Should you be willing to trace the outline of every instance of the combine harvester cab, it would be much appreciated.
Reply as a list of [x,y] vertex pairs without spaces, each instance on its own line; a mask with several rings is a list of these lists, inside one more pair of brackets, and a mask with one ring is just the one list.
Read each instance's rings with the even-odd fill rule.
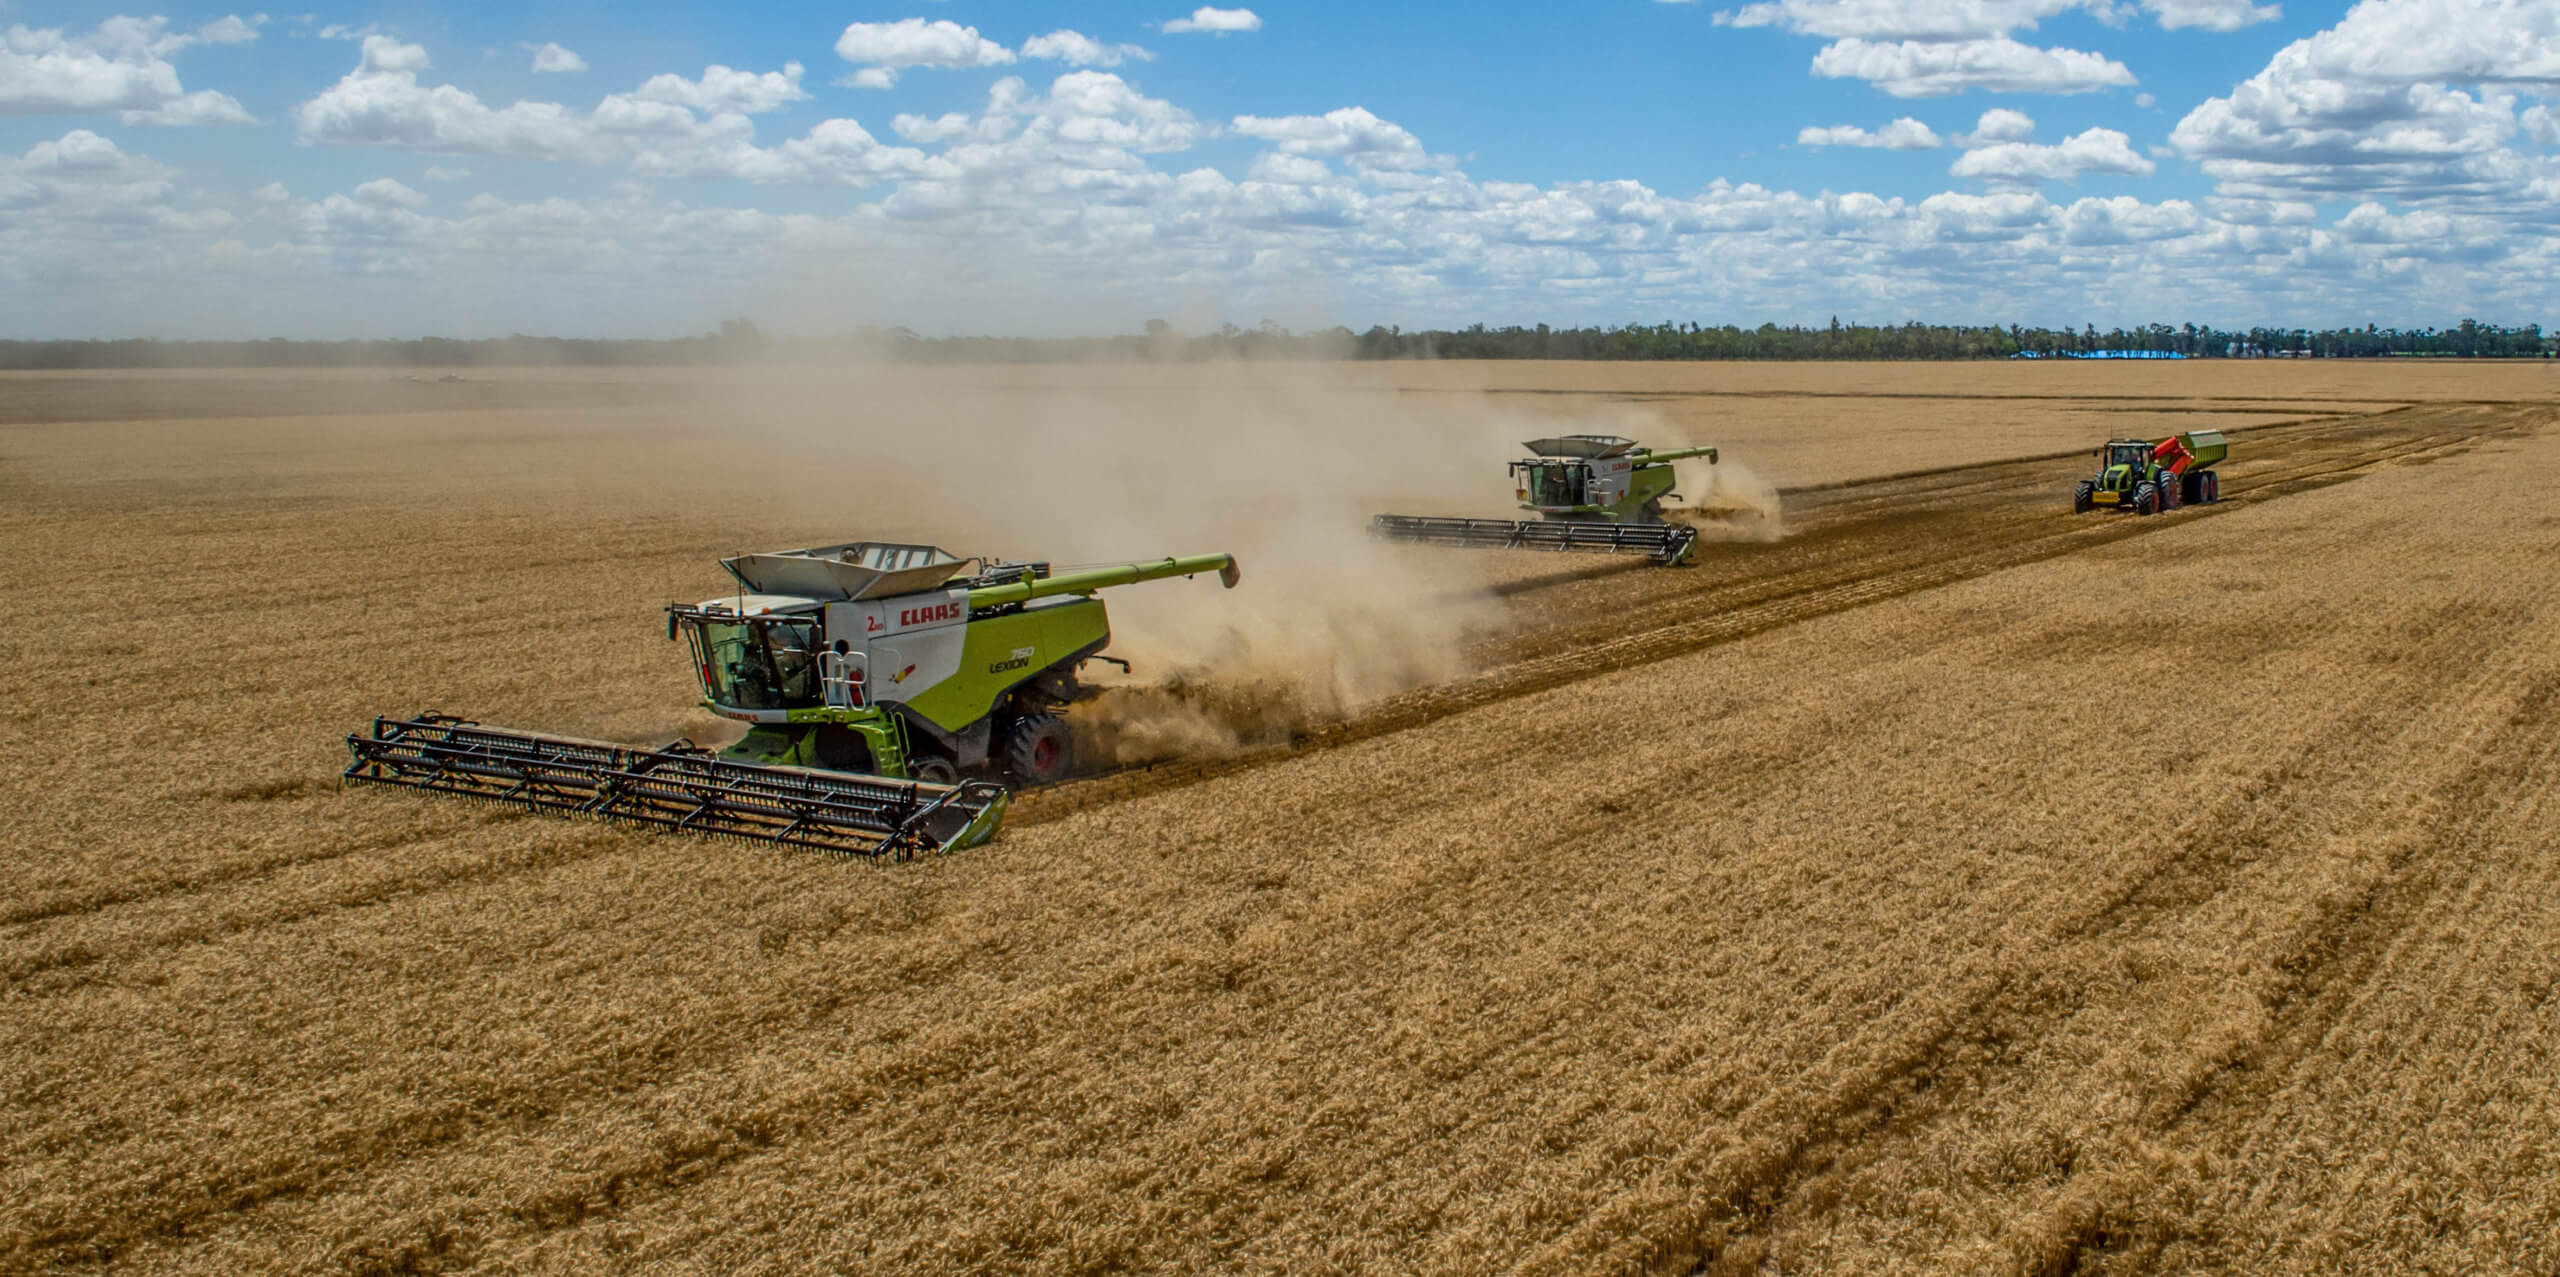
[[668,607],[668,638],[686,643],[708,709],[751,726],[743,739],[716,753],[682,742],[650,750],[494,728],[440,715],[377,720],[371,736],[350,736],[350,778],[861,855],[897,857],[974,845],[993,836],[1013,786],[1049,784],[1069,774],[1075,751],[1062,711],[1091,693],[1076,678],[1082,662],[1099,658],[1111,635],[1100,589],[1213,570],[1230,589],[1239,579],[1234,558],[1222,554],[1123,564],[1053,575],[1044,563],[981,564],[932,546],[858,542],[724,560],[740,589],[731,597]]
[[2145,516],[2189,504],[2209,504],[2219,500],[2219,476],[2213,468],[2228,456],[2227,440],[2219,431],[2204,430],[2183,433],[2156,440],[2113,439],[2099,449],[2097,473],[2075,485],[2074,513],[2100,509],[2132,510]]
[[1713,446],[1657,451],[1618,436],[1570,435],[1525,441],[1532,458],[1510,463],[1520,508],[1538,513],[1539,519],[1522,521],[1452,517],[1377,515],[1370,532],[1380,538],[1465,548],[1542,550],[1645,555],[1664,565],[1684,564],[1695,546],[1697,529],[1664,520],[1662,501],[1676,495],[1672,461],[1702,456],[1712,466],[1719,455]]

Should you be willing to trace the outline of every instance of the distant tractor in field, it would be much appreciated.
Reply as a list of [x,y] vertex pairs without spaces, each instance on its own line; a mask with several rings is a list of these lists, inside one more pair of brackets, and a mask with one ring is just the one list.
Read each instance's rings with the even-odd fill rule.
[[2099,471],[2075,485],[2074,512],[2086,512],[2095,508],[2130,509],[2145,516],[2188,504],[2208,504],[2219,500],[2219,475],[2212,469],[2229,454],[2225,438],[2219,431],[2199,430],[2155,440],[2121,439],[2110,441],[2099,450]]

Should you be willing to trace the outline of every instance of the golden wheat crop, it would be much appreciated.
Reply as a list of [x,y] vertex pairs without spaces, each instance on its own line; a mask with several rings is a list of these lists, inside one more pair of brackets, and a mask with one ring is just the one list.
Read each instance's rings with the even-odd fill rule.
[[[2560,781],[2560,524],[2541,493],[2560,458],[2548,368],[2395,365],[2131,368],[1414,365],[1348,369],[514,373],[425,385],[370,374],[0,378],[0,555],[22,611],[1,646],[0,1268],[109,1264],[156,1270],[501,1268],[843,1270],[2549,1271],[2560,1259],[2554,796]],[[1260,522],[1240,591],[1173,582],[1112,596],[1131,648],[1212,687],[1274,686],[1245,725],[1201,757],[1028,796],[997,843],[937,861],[878,868],[333,785],[342,735],[374,713],[433,709],[636,742],[712,732],[657,624],[657,605],[718,592],[718,554],[845,535],[988,536],[1023,554],[1231,549]],[[1368,551],[1357,516],[1401,496],[1503,508],[1502,448],[1553,421],[1710,438],[1792,492],[1786,539],[1718,544],[1687,570]],[[2189,418],[2242,426],[2226,504],[2148,520],[2060,512],[2075,460],[2014,462]],[[953,454],[1008,441],[1059,469],[953,470]]]

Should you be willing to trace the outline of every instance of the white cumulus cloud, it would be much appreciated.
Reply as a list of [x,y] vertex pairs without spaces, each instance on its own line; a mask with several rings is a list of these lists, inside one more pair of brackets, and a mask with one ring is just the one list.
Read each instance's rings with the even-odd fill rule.
[[2532,138],[2543,145],[2560,147],[2560,113],[2555,113],[2549,105],[2538,105],[2529,109],[2520,117],[2520,121]]
[[573,73],[586,71],[588,67],[582,56],[554,42],[546,42],[538,46],[528,46],[532,51],[531,71],[535,73]]
[[1818,77],[1865,79],[1893,96],[1911,98],[1945,96],[1971,90],[2073,94],[2136,83],[2126,66],[2102,55],[2069,49],[2032,47],[2006,37],[1958,42],[1903,41],[1883,43],[1853,37],[1836,41],[1818,52],[1811,67]]
[[257,122],[237,100],[223,92],[200,89],[146,110],[128,110],[120,113],[120,121],[129,126],[185,126],[215,124],[248,124]]
[[755,73],[713,64],[699,78],[690,80],[671,73],[651,77],[631,96],[646,101],[677,105],[708,114],[736,113],[753,115],[770,112],[810,96],[800,86],[805,67],[793,60],[779,71]]
[[1168,34],[1191,33],[1227,34],[1258,31],[1262,25],[1262,19],[1251,10],[1242,8],[1225,9],[1202,5],[1187,17],[1164,21],[1159,28]]
[[[2038,27],[2040,21],[2077,10],[2117,26],[2131,13],[2131,0],[1769,0],[1715,13],[1715,25],[1741,28],[1768,27],[1822,38],[1879,41],[1961,42],[1988,39]],[[2225,32],[2281,17],[2280,7],[2243,0],[2139,0],[2140,8],[2151,13],[2164,29],[2195,27]]]
[[2560,7],[2547,0],[2364,0],[2334,26],[2287,45],[2258,74],[2190,111],[2172,131],[2170,143],[2223,183],[2227,193],[2244,197],[2341,196],[2384,193],[2476,199],[2517,199],[2537,180],[2538,166],[2512,145],[2518,133],[2534,131],[2532,106],[2519,118],[2517,92],[2548,95],[2560,88]]
[[247,20],[232,14],[188,31],[173,30],[167,18],[110,17],[87,34],[73,35],[60,28],[36,29],[14,24],[0,31],[0,116],[24,115],[121,113],[126,124],[180,125],[252,122],[248,113],[229,95],[214,91],[186,92],[171,58],[196,45],[238,44],[256,40],[263,15]]
[[1279,153],[1292,156],[1343,159],[1357,170],[1414,170],[1432,163],[1418,138],[1406,129],[1382,119],[1362,107],[1341,108],[1320,116],[1238,117],[1231,123],[1235,132],[1275,143]]
[[428,203],[428,197],[394,179],[383,178],[362,183],[353,190],[352,196],[357,202],[384,207],[416,208]]
[[863,88],[887,88],[894,84],[900,71],[911,68],[962,69],[1010,65],[1018,59],[1014,51],[981,35],[976,28],[944,20],[905,19],[884,23],[856,22],[847,26],[834,45],[839,57],[862,68],[840,82]]
[[2008,108],[1990,108],[1979,117],[1975,128],[1971,133],[1960,136],[1958,140],[1964,146],[1978,146],[1994,142],[2022,141],[2032,136],[2036,127],[2033,119],[2022,112]]
[[[2312,50],[2241,111],[2244,84],[2225,103],[2256,151],[2199,155],[2220,185],[2207,199],[2047,198],[2045,182],[2150,173],[2159,155],[2106,128],[2036,145],[2037,122],[2001,106],[1950,138],[1915,120],[1806,131],[1806,145],[1964,145],[1946,192],[1798,192],[1724,178],[1673,194],[1618,174],[1544,184],[1472,177],[1405,127],[1365,109],[1201,117],[1099,68],[1068,70],[1043,87],[1003,74],[974,108],[758,135],[801,91],[801,71],[690,70],[575,103],[490,100],[436,75],[424,47],[374,36],[348,73],[293,112],[303,140],[437,156],[491,154],[607,169],[562,178],[563,195],[522,199],[431,185],[465,178],[464,161],[397,160],[386,177],[311,198],[248,181],[204,182],[81,129],[0,160],[0,289],[22,329],[132,331],[215,277],[227,283],[203,328],[311,331],[383,315],[451,330],[680,331],[703,313],[737,313],[698,290],[850,272],[883,321],[946,331],[1111,331],[1200,292],[1298,324],[1285,299],[1322,291],[1346,323],[1625,322],[1631,315],[1743,320],[1991,314],[2028,323],[2215,315],[2268,320],[2421,305],[2512,320],[2546,315],[2560,264],[2560,156],[2531,10],[2471,0],[2368,0],[2356,13],[2414,5],[2391,41]],[[1953,30],[1991,29],[2054,9],[1952,2],[1823,40],[1898,40],[1926,20]],[[841,187],[770,212],[728,182]],[[2484,12],[2511,18],[2493,49],[2462,30],[2429,36],[2428,22]],[[1254,150],[1241,169],[1188,155],[1222,133]],[[2333,128],[2337,168],[2301,142]],[[1848,23],[1847,9],[1804,5],[1805,22]],[[2478,130],[2480,151],[2434,149]]]
[[425,48],[376,34],[363,39],[357,68],[295,110],[298,134],[303,142],[393,146],[434,153],[511,155],[547,159],[592,158],[600,148],[592,124],[560,104],[522,101],[493,109],[471,93],[449,85],[420,85],[417,74],[431,65]]
[[1801,145],[1816,147],[1838,146],[1903,150],[1925,150],[1941,146],[1944,140],[1924,123],[1909,117],[1902,117],[1873,132],[1858,126],[1807,127],[1800,130],[1796,140]]
[[1107,44],[1076,31],[1063,29],[1028,39],[1019,51],[1023,58],[1063,61],[1073,66],[1118,66],[1129,61],[1152,61],[1154,54],[1135,44]]
[[2146,177],[2156,172],[2156,164],[2133,150],[2127,134],[2106,128],[2092,128],[2052,146],[2023,142],[1998,142],[1972,149],[1959,156],[1949,170],[1952,175],[2004,183],[2026,183],[2072,179],[2091,173]]
[[1715,24],[1739,27],[1772,27],[1803,35],[1873,41],[1962,42],[2002,36],[2022,28],[2034,28],[2041,19],[2072,10],[2102,6],[2090,0],[1777,0],[1714,14]]
[[2163,29],[2197,28],[2221,32],[2233,31],[2251,25],[2278,20],[2283,15],[2280,5],[2260,5],[2248,0],[2142,0],[2144,9],[2152,13]]

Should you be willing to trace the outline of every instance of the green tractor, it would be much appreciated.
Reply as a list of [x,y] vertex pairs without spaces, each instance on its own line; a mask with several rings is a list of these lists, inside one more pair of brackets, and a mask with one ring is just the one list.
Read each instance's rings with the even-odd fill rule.
[[2228,455],[2227,441],[2219,431],[2199,430],[2154,440],[2132,439],[2111,440],[2098,451],[2098,472],[2075,485],[2074,513],[2103,508],[2132,511],[2146,516],[2189,504],[2209,504],[2219,500],[2219,478],[2213,468]]
[[1233,557],[1219,553],[1052,574],[1047,563],[966,560],[934,546],[859,542],[725,559],[739,589],[729,597],[667,608],[667,637],[685,642],[707,709],[750,726],[742,739],[716,752],[681,741],[651,750],[495,728],[441,714],[376,720],[371,735],[350,735],[348,778],[872,857],[968,847],[992,837],[1013,789],[1063,780],[1074,766],[1074,742],[1062,712],[1092,693],[1077,678],[1085,661],[1127,665],[1101,653],[1112,637],[1100,590],[1138,582],[1214,571],[1230,589],[1240,576]]

